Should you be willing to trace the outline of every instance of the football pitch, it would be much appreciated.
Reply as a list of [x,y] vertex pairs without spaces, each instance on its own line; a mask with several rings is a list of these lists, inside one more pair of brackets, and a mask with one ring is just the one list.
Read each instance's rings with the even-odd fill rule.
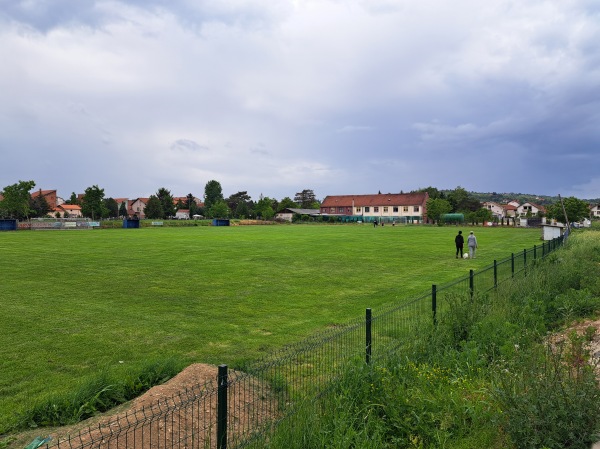
[[[21,231],[0,233],[0,373],[0,430],[13,413],[48,394],[70,391],[76,383],[103,370],[118,373],[149,361],[173,357],[185,364],[196,362],[239,366],[285,344],[293,343],[322,328],[363,316],[366,309],[409,300],[430,290],[432,284],[443,284],[516,253],[542,243],[540,229],[485,228],[421,226],[380,226],[356,225],[293,225],[127,229],[80,231]],[[460,228],[465,236],[473,228],[480,244],[476,260],[455,259],[454,237]]]

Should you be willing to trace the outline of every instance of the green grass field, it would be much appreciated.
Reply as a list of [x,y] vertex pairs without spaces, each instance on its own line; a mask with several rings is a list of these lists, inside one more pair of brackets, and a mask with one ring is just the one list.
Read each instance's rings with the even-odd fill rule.
[[535,244],[541,244],[539,229],[475,228],[480,247],[476,260],[455,260],[453,243],[456,227],[390,226],[375,228],[369,225],[258,226],[124,229],[83,231],[25,231],[0,233],[0,330],[0,434],[14,413],[49,394],[69,391],[78,382],[103,370],[118,373],[152,360],[174,357],[182,362],[226,363],[234,367],[283,345],[294,342],[324,327],[363,315],[366,308],[407,300],[430,290],[432,283],[443,284]]

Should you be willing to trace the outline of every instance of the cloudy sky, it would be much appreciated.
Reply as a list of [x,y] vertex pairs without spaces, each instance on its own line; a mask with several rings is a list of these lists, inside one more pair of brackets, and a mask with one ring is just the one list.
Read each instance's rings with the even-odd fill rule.
[[596,0],[309,0],[0,0],[0,189],[22,180],[34,180],[37,188],[54,189],[64,198],[97,184],[108,197],[144,197],[165,186],[174,196],[203,195],[208,180],[220,181],[225,197],[245,189],[255,200],[261,195],[279,199],[309,188],[322,200],[326,195],[408,191],[429,186],[447,190],[459,186],[478,192],[510,192],[600,198],[600,3]]

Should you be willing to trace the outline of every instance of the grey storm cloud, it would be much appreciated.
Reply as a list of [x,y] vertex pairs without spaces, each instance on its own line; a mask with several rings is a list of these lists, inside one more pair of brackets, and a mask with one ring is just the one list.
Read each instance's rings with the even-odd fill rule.
[[[507,2],[503,0],[478,1],[318,0],[265,2],[260,0],[0,0],[0,91],[4,92],[0,108],[1,187],[25,178],[35,180],[37,186],[71,193],[97,183],[113,196],[147,196],[163,185],[176,194],[201,193],[207,180],[220,180],[226,194],[240,191],[280,198],[309,187],[320,197],[330,194],[408,191],[431,185],[442,189],[459,186],[478,191],[504,191],[600,198],[599,154],[600,150],[600,4],[591,0]],[[107,167],[92,181],[87,167]],[[64,172],[77,173],[70,178],[55,175]]]

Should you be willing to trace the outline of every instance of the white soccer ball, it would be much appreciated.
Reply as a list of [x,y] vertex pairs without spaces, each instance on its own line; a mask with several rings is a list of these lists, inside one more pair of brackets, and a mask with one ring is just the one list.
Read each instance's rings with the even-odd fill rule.
[[468,253],[464,253],[463,257],[464,259],[468,259],[469,258],[469,254]]

